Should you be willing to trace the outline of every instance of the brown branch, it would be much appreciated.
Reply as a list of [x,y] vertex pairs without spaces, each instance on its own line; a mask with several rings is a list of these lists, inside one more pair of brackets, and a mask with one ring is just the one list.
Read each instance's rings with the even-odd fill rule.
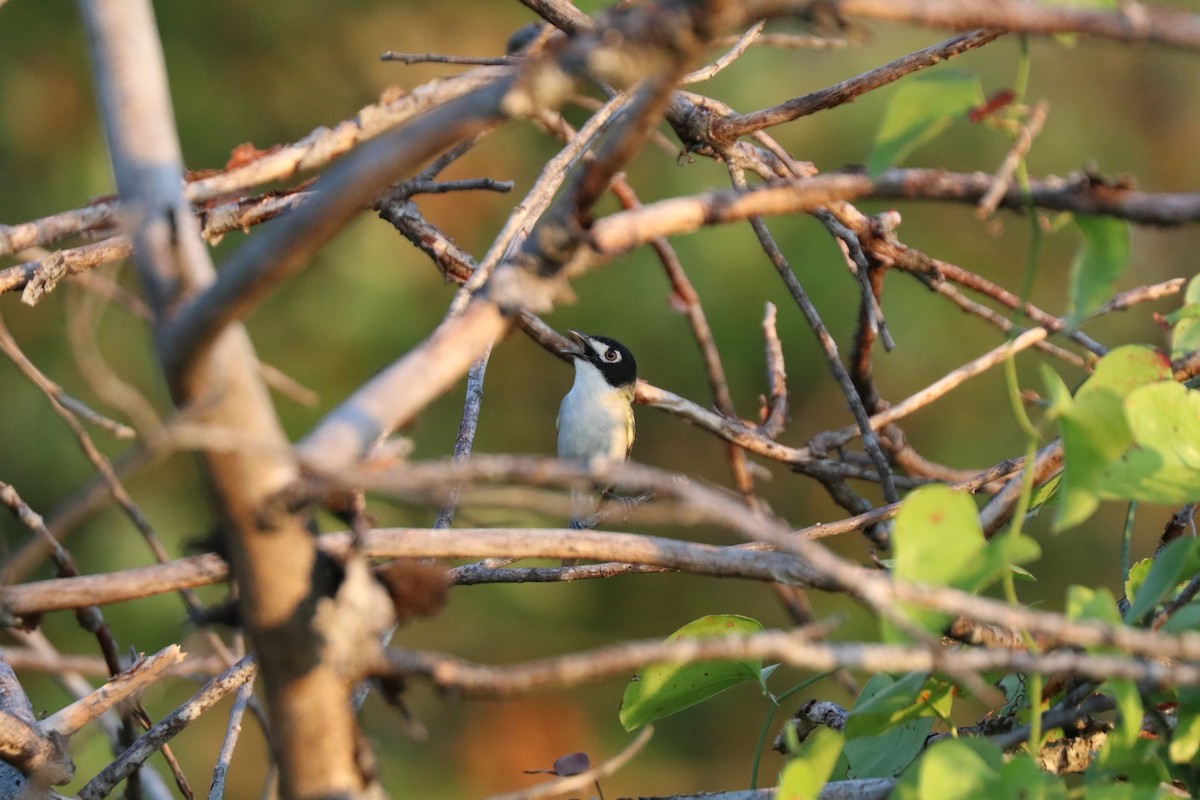
[[81,209],[58,213],[28,222],[12,225],[0,225],[0,255],[8,255],[32,248],[44,247],[63,238],[113,226],[116,202],[110,198],[95,201]]
[[[782,33],[762,33],[755,40],[753,45],[792,50],[825,49],[838,49],[847,47],[849,42],[846,38],[821,35]],[[720,46],[733,46],[741,37],[734,35],[729,35],[717,39],[714,43]]]
[[[627,491],[654,490],[656,498],[675,500],[693,522],[707,520],[723,526],[749,541],[763,541],[778,550],[798,555],[806,577],[813,585],[850,593],[875,609],[894,608],[897,603],[907,603],[1047,636],[1057,644],[1089,647],[1097,645],[1115,646],[1126,653],[1159,657],[1200,660],[1200,638],[1185,636],[1165,636],[1160,633],[1091,621],[1073,621],[1060,614],[1045,613],[970,594],[954,589],[892,581],[885,573],[851,564],[805,536],[797,536],[784,522],[766,514],[751,514],[738,499],[711,487],[677,481],[673,475],[634,463],[598,465],[585,469],[555,460],[512,456],[476,457],[464,465],[445,462],[412,463],[393,471],[358,471],[344,476],[346,483],[402,496],[425,497],[433,489],[454,480],[482,483],[510,481],[522,486],[553,485],[568,486],[585,480]],[[994,480],[997,474],[981,475],[981,480]],[[1012,461],[996,468],[1012,470]]]
[[[980,511],[979,517],[985,536],[993,536],[1009,518],[1022,492],[1022,477],[1018,475],[1007,482],[1000,492],[996,493]],[[1039,450],[1033,468],[1032,482],[1034,486],[1039,486],[1063,468],[1063,447],[1061,439],[1057,439]]]
[[[983,27],[1045,35],[1064,33],[1079,33],[1122,42],[1151,42],[1192,50],[1200,50],[1200,15],[1170,9],[1146,7],[1140,4],[1119,7],[1111,11],[1073,6],[1052,6],[1030,5],[1017,0],[861,0],[835,0],[832,11],[842,17],[856,17],[962,30]],[[826,3],[803,2],[798,5],[827,7]]]
[[592,30],[595,26],[594,20],[569,2],[562,0],[521,0],[528,8],[551,24],[568,34],[573,34]]
[[[902,401],[890,406],[869,418],[866,427],[873,431],[878,431],[928,405],[959,386],[967,380],[1005,361],[1042,340],[1048,335],[1047,329],[1041,327],[1032,329],[961,366]],[[814,448],[825,449],[839,447],[862,432],[862,426],[850,426],[839,430],[826,432],[814,437]]]
[[768,302],[762,323],[766,358],[769,395],[764,399],[762,417],[758,430],[763,435],[769,438],[775,438],[782,432],[787,421],[788,409],[788,394],[786,373],[781,342],[776,328],[777,310],[773,303]]
[[[479,529],[461,528],[452,530],[430,529],[377,529],[366,532],[361,549],[366,557],[399,558],[582,558],[638,564],[699,574],[772,581],[790,575],[799,567],[794,557],[779,553],[739,548],[722,548],[677,540],[608,531],[597,532],[568,529]],[[165,564],[133,568],[116,572],[46,580],[11,586],[0,586],[0,609],[14,617],[70,609],[89,604],[105,605],[228,580],[229,565],[215,553],[181,559]],[[318,539],[322,551],[342,557],[349,551],[349,534],[330,534]]]
[[190,181],[185,188],[186,197],[194,203],[237,194],[256,186],[289,179],[300,173],[324,167],[356,147],[406,123],[436,107],[459,98],[511,75],[513,69],[484,67],[428,83],[396,96],[386,97],[378,103],[361,108],[357,114],[330,127],[320,127],[295,143],[270,149],[253,160],[214,175],[200,177]]
[[815,672],[844,668],[868,672],[909,671],[932,672],[949,668],[977,674],[993,670],[1049,674],[1066,673],[1098,679],[1123,678],[1159,685],[1200,685],[1200,667],[1187,663],[1166,663],[1123,656],[1092,655],[1068,650],[1054,650],[1043,653],[1004,649],[943,649],[932,652],[928,647],[819,642],[806,629],[792,632],[770,631],[754,634],[703,639],[629,642],[604,648],[507,666],[490,666],[475,664],[442,654],[396,649],[387,651],[387,665],[380,665],[380,673],[427,678],[441,690],[468,697],[505,698],[575,686],[595,681],[627,677],[629,673],[653,663],[692,663],[711,660],[756,658],[778,660],[792,667]]
[[785,184],[776,184],[739,190],[715,190],[692,196],[667,199],[598,219],[590,230],[590,244],[601,255],[609,257],[625,252],[654,238],[692,232],[709,225],[745,220],[752,216],[805,213],[824,207],[836,200],[860,197],[870,193],[872,182],[863,175],[826,174]]
[[252,695],[253,687],[253,677],[239,687],[229,714],[229,719],[226,729],[226,734],[219,751],[208,796],[209,800],[222,800],[225,796],[225,780],[236,744],[241,730],[241,722]]
[[599,780],[615,773],[644,748],[653,734],[655,728],[648,724],[620,753],[591,769],[572,775],[566,775],[536,786],[503,794],[490,796],[487,800],[539,800],[581,790],[592,785],[599,786]]
[[727,117],[714,117],[711,121],[711,138],[717,142],[729,142],[741,136],[847,103],[868,92],[895,81],[909,74],[937,64],[990,42],[1002,35],[1002,30],[976,30],[944,41],[927,48],[906,55],[887,64],[829,87],[766,109],[746,114]]
[[1045,122],[1049,106],[1044,100],[1037,103],[1017,132],[1013,143],[1000,167],[995,174],[992,185],[981,199],[976,210],[978,218],[983,219],[993,214],[998,206],[1000,199],[1011,185],[1013,176],[1019,164],[1024,160],[1032,146],[1033,141],[1040,133]]
[[286,223],[268,229],[244,245],[223,267],[214,283],[170,321],[161,335],[161,352],[169,376],[181,373],[227,324],[245,318],[283,281],[308,265],[308,255],[332,238],[359,209],[369,205],[381,187],[411,173],[416,167],[443,149],[487,127],[499,116],[512,81],[501,82],[440,106],[405,127],[372,140],[322,175],[313,188],[314,198],[286,217]]
[[[672,286],[672,301],[686,317],[701,355],[716,409],[720,414],[733,418],[737,417],[723,364],[698,294],[683,268],[677,253],[665,238],[657,237],[650,242]],[[748,469],[745,451],[730,442],[726,448],[736,488],[749,500],[753,500],[753,480]],[[641,205],[633,189],[622,176],[613,181],[611,189],[624,208],[633,209]]]
[[29,699],[4,655],[0,651],[0,789],[6,797],[43,796],[48,786],[68,783],[74,776],[75,768],[66,747],[66,738],[61,734],[43,729],[35,716]]
[[709,80],[743,55],[748,48],[758,39],[765,25],[765,20],[760,20],[752,26],[734,42],[732,48],[710,64],[683,75],[679,82],[684,85]]
[[[161,355],[176,404],[184,406],[201,398],[218,398],[202,403],[201,422],[264,446],[203,451],[204,464],[227,530],[238,575],[241,618],[251,632],[260,654],[285,794],[312,795],[360,791],[375,780],[363,771],[355,739],[356,724],[349,707],[350,680],[319,659],[321,640],[309,623],[316,597],[325,590],[310,581],[317,552],[301,516],[278,512],[268,520],[257,512],[262,502],[299,477],[298,467],[258,372],[258,361],[244,329],[239,324],[209,331],[202,354],[197,347],[182,355],[167,346],[165,325],[185,298],[213,283],[215,274],[190,206],[184,198],[180,148],[171,110],[162,52],[149,3],[99,0],[84,6],[101,109],[125,219],[134,245],[133,260],[156,319]],[[302,205],[293,217],[321,204],[315,201]],[[309,713],[314,704],[324,708],[320,716]]]
[[78,793],[79,800],[101,800],[109,794],[115,786],[139,768],[143,762],[227,694],[254,678],[259,667],[252,656],[247,656],[219,676],[211,680],[196,694],[165,717],[86,784]]
[[[1031,182],[1028,199],[1017,187],[1010,188],[1000,199],[999,206],[1015,211],[1025,210],[1030,202],[1038,208],[1091,215],[1107,215],[1145,225],[1174,226],[1200,222],[1200,192],[1168,194],[1159,194],[1139,191],[1124,183],[1108,181],[1099,176],[1083,173],[1065,177],[1051,176]],[[912,199],[951,201],[974,205],[979,203],[992,185],[993,177],[986,173],[958,173],[929,169],[893,169],[880,174],[869,196],[884,199]]]
[[65,737],[71,736],[97,717],[134,695],[141,692],[167,674],[169,670],[182,662],[186,654],[176,645],[170,645],[157,653],[141,659],[84,697],[41,720],[39,725],[43,731],[57,733]]
[[[37,672],[57,675],[60,679],[71,678],[95,677],[106,679],[111,676],[102,657],[59,653],[30,645],[18,646],[4,645],[4,655],[15,670]],[[217,656],[196,656],[192,655],[168,669],[168,674],[175,678],[194,679],[198,676],[212,676],[220,673],[230,665]],[[75,681],[62,680],[73,694],[85,696],[93,690],[89,684],[82,692],[77,692]],[[37,632],[13,634],[23,640],[30,636],[38,636]],[[133,663],[128,657],[122,660],[123,669],[128,669]]]
[[[1012,336],[1020,327],[1006,316],[982,304],[967,297],[955,286],[939,278],[916,272],[910,273],[931,290],[947,298],[965,312],[977,316],[995,327],[1007,335]],[[1039,350],[1077,367],[1083,367],[1086,363],[1083,358],[1050,342],[1040,341],[1033,345]]]
[[380,54],[380,61],[395,62],[407,65],[430,63],[436,63],[477,66],[509,66],[513,64],[515,59],[509,56],[495,57],[472,57],[433,53],[407,53],[388,50]]

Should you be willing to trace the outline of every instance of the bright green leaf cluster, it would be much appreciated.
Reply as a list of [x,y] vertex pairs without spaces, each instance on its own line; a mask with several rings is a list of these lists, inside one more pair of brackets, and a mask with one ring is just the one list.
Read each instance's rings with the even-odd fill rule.
[[1173,381],[1170,363],[1160,352],[1144,346],[1129,345],[1115,349],[1099,361],[1093,374],[1072,397],[1060,377],[1049,369],[1042,370],[1054,413],[1061,426],[1065,460],[1065,467],[1057,527],[1063,529],[1080,524],[1094,512],[1102,499],[1133,500],[1178,504],[1200,498],[1200,394]]
[[988,741],[979,739],[943,739],[930,746],[917,763],[901,777],[890,797],[900,800],[921,800],[935,797],[941,800],[972,800],[983,797],[1028,798],[1058,800],[1067,796],[1066,789],[1061,780],[1055,776],[1044,773],[1027,754],[1017,754],[1006,761],[1000,748]]

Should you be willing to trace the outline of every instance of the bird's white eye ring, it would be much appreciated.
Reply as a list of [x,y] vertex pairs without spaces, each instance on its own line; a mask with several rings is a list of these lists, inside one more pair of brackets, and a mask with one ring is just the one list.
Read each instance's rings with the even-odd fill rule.
[[607,362],[614,363],[620,361],[621,356],[619,352],[613,349],[610,349],[605,352],[603,357]]

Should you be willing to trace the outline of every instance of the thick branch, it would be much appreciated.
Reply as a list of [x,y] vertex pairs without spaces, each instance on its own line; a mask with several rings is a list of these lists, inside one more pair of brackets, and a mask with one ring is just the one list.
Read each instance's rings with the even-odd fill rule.
[[[961,30],[975,28],[998,28],[1035,34],[1081,33],[1122,42],[1154,42],[1190,50],[1200,50],[1200,15],[1169,9],[1148,7],[1139,3],[1125,4],[1111,11],[1078,6],[1030,4],[1016,0],[835,0],[832,12],[845,17],[858,17]],[[823,2],[803,5],[829,5]]]

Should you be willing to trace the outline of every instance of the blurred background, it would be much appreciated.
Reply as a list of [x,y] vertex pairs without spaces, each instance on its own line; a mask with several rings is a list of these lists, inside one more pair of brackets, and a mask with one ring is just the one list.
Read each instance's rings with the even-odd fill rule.
[[[240,142],[266,148],[349,118],[391,86],[410,88],[463,67],[381,63],[383,50],[498,56],[511,32],[534,18],[521,4],[303,0],[293,3],[214,1],[156,4],[185,159],[191,169],[220,168]],[[372,373],[405,353],[438,323],[455,289],[389,225],[366,212],[247,323],[262,359],[320,394],[313,408],[276,398],[288,432],[297,438]],[[1200,183],[1200,95],[1195,54],[1109,42],[1034,40],[1029,100],[1048,100],[1049,118],[1028,159],[1033,176],[1063,175],[1089,166],[1106,175],[1129,175],[1150,192],[1195,191]],[[601,582],[458,588],[442,616],[406,627],[397,641],[489,663],[504,663],[667,633],[704,613],[745,613],[772,627],[789,624],[769,586],[654,574]],[[502,703],[455,702],[415,684],[407,698],[427,737],[411,739],[396,712],[372,698],[364,714],[389,792],[430,798],[478,797],[528,784],[559,755],[583,749],[596,760],[612,755],[630,739],[616,719],[624,682]],[[85,40],[73,2],[14,0],[0,8],[0,223],[15,223],[74,208],[114,189],[93,99]],[[777,304],[791,392],[791,422],[781,440],[793,445],[852,420],[808,329],[747,227],[739,224],[682,237],[673,242],[704,303],[740,414],[753,418],[766,387],[760,322],[767,302]],[[546,317],[551,325],[618,337],[634,351],[644,379],[707,406],[712,399],[686,320],[671,307],[664,271],[647,251],[637,251],[576,282],[577,301]],[[606,797],[744,788],[768,702],[747,684],[657,724],[657,735],[632,767],[603,783]],[[950,35],[873,23],[855,31],[850,46],[807,50],[753,49],[714,80],[692,88],[746,112],[824,87]],[[894,403],[1003,340],[995,329],[954,309],[905,275],[891,274],[882,303],[898,348],[874,359],[879,391]],[[9,362],[0,360],[0,477],[47,517],[93,474],[68,430]],[[557,403],[572,381],[571,369],[517,334],[494,349],[475,451],[552,454]],[[444,175],[514,180],[515,192],[420,197],[423,212],[478,258],[559,143],[519,120],[494,133]],[[905,423],[906,435],[923,456],[959,468],[983,468],[1022,449],[998,370],[975,379]],[[1028,223],[1011,213],[981,223],[970,206],[900,204],[902,241],[1018,291],[1027,257]],[[1118,550],[1124,508],[1109,504],[1082,529],[1052,535],[1045,514],[1032,525],[1045,551],[1022,597],[1057,610],[1069,583],[1106,586],[1121,596]],[[801,215],[768,222],[843,352],[849,352],[859,294],[837,248],[819,222]],[[794,156],[826,170],[864,162],[893,86],[772,131]],[[193,460],[181,455],[129,476],[127,486],[173,554],[208,532],[212,521]],[[64,285],[33,309],[13,294],[0,296],[0,313],[31,359],[69,393],[95,403],[76,366],[65,330],[79,306],[76,291]],[[724,444],[662,412],[639,407],[635,460],[729,486]],[[93,337],[115,371],[166,409],[165,394],[142,322],[115,305],[103,312]],[[149,653],[175,641],[204,652],[177,598],[166,596],[104,609],[120,645]],[[84,572],[114,570],[152,561],[131,522],[109,507],[75,528],[67,544]],[[1119,289],[1194,274],[1200,230],[1133,229],[1131,262]],[[728,185],[723,166],[701,159],[687,162],[650,146],[626,171],[643,202]],[[961,122],[908,159],[908,165],[991,172],[1001,163],[1009,141],[994,130]],[[776,511],[798,526],[845,517],[816,483],[765,462],[759,490]],[[1079,238],[1070,226],[1045,238],[1034,284],[1034,301],[1052,313],[1066,313],[1066,276]],[[197,792],[206,790],[228,702],[189,728],[173,745]],[[451,453],[461,410],[461,385],[423,413],[409,431],[418,459]],[[977,73],[988,94],[1014,85],[1019,43],[1009,36],[937,68]],[[1086,331],[1106,345],[1163,342],[1152,314],[1176,307],[1170,300],[1090,323]],[[258,797],[264,772],[263,738],[249,721],[232,765],[229,797]],[[875,636],[873,622],[841,597],[812,596],[818,615],[846,614],[836,639]],[[94,654],[95,644],[69,614],[53,614],[42,627],[64,652]],[[516,512],[463,509],[456,525],[558,525],[561,521]],[[112,758],[101,735],[80,734],[73,747],[82,783]],[[1142,506],[1135,533],[1134,558],[1148,556],[1171,509]],[[428,525],[433,511],[377,502],[370,509],[381,525]],[[157,719],[194,691],[194,684],[171,679],[145,697]],[[22,674],[38,711],[58,709],[68,698],[51,679]],[[0,559],[19,549],[30,534],[8,514],[0,515]],[[716,543],[732,541],[722,530],[645,528],[628,528]],[[823,681],[783,708],[777,723],[807,696],[852,701],[833,681]],[[832,544],[849,558],[868,558],[867,543],[856,533]],[[1020,359],[1023,388],[1041,390],[1035,355]],[[218,267],[252,232],[228,235],[213,253]],[[808,675],[782,668],[770,681],[779,693]],[[114,458],[128,446],[94,430],[94,439]],[[137,287],[129,268],[104,269],[131,290]],[[780,762],[768,756],[760,780],[770,785]],[[1082,374],[1055,364],[1070,385]],[[799,24],[776,23],[771,30],[801,32]],[[979,712],[965,701],[964,722]]]

